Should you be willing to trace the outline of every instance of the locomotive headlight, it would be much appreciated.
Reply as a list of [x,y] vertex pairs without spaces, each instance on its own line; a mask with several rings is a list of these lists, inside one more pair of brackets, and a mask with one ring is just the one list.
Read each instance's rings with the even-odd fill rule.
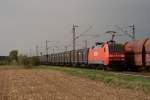
[[109,55],[109,57],[115,57],[113,55]]
[[121,55],[121,57],[125,57],[125,55]]

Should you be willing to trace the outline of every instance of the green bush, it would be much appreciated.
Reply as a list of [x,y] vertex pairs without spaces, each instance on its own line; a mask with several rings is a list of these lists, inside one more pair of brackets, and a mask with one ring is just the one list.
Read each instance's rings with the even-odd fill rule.
[[39,65],[39,61],[38,57],[28,57],[24,55],[20,55],[18,58],[18,63],[19,65],[23,65],[24,68],[32,68],[34,66],[38,66]]
[[29,65],[29,61],[27,56],[25,55],[20,55],[18,58],[18,64],[20,65],[24,65],[25,66]]
[[8,65],[9,63],[9,61],[0,61],[0,65]]

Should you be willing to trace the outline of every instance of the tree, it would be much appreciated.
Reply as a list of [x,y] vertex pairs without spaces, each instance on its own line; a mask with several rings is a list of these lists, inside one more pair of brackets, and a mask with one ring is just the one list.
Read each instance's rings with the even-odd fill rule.
[[12,62],[17,62],[18,58],[18,51],[17,50],[13,50],[9,53],[9,57]]

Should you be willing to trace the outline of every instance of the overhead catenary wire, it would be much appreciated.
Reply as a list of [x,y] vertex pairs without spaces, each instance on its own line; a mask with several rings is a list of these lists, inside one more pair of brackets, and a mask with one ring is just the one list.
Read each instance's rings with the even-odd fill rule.
[[76,40],[77,39],[82,36],[88,33],[93,27],[94,26],[90,26],[88,29],[81,33],[79,34],[81,35],[76,36]]
[[135,40],[135,25],[134,24],[130,26],[128,26],[128,28],[132,28],[132,33],[131,33],[127,30],[129,29],[125,30],[119,26],[117,25],[110,25],[108,26],[113,26],[117,28],[117,29],[123,33],[122,35],[125,34],[123,35],[127,35],[131,38],[133,39],[131,40]]

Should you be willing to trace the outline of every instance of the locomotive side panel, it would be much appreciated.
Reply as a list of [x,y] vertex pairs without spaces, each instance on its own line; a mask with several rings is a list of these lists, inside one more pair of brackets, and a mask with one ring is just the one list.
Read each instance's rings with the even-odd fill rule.
[[104,56],[103,49],[101,48],[91,48],[89,49],[88,62],[90,64],[104,64]]

